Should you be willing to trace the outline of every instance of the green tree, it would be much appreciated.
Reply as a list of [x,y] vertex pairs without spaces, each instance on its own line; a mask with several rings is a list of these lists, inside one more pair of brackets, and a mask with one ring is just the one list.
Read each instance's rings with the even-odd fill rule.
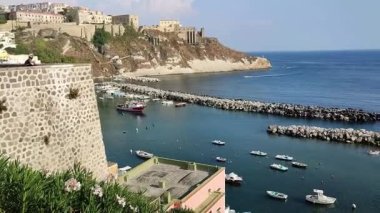
[[111,36],[111,34],[110,33],[105,31],[104,27],[102,28],[97,28],[95,31],[94,35],[92,39],[92,43],[97,47],[99,52],[102,53],[102,49],[105,44],[110,40]]

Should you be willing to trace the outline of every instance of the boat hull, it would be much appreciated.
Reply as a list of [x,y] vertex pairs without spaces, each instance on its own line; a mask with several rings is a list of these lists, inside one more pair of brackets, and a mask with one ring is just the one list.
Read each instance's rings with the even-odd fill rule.
[[306,195],[306,201],[307,201],[314,204],[326,205],[330,205],[335,203],[336,199],[337,198],[335,198],[324,196],[328,199],[324,200],[318,200],[315,195]]
[[281,200],[286,200],[288,197],[289,196],[283,193],[271,191],[266,191],[267,195],[268,195],[273,198]]

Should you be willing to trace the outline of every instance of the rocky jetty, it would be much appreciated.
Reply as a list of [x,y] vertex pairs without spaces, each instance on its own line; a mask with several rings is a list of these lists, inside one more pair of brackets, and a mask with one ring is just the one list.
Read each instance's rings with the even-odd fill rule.
[[355,130],[351,128],[346,129],[344,128],[324,128],[312,126],[299,126],[295,125],[287,126],[269,125],[266,131],[270,134],[287,135],[285,136],[318,139],[328,141],[333,141],[345,143],[354,143],[371,145],[376,146],[380,146],[380,132],[368,131],[364,129]]
[[256,101],[252,101],[228,99],[206,96],[202,96],[185,93],[161,90],[149,87],[132,84],[123,84],[122,88],[127,91],[148,95],[152,97],[161,98],[176,101],[192,103],[204,106],[212,107],[225,110],[253,112],[278,115],[282,116],[291,117],[313,119],[320,119],[353,122],[374,122],[380,119],[380,114],[366,112],[356,109],[351,109],[327,108],[316,106],[306,106],[293,104],[275,103],[267,103]]
[[147,77],[131,76],[119,76],[115,79],[118,80],[124,80],[132,82],[136,82],[149,83],[153,83],[158,82],[161,80],[157,78]]

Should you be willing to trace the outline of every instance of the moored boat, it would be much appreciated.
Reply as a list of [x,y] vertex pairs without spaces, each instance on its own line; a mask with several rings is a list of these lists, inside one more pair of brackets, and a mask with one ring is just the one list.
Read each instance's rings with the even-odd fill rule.
[[225,158],[221,157],[217,156],[219,157],[216,157],[216,160],[219,162],[225,162],[228,160]]
[[286,155],[276,155],[275,158],[280,160],[291,161],[293,160],[293,157]]
[[288,197],[289,196],[283,193],[272,191],[266,191],[267,194],[272,197],[277,199],[286,200]]
[[188,104],[185,102],[178,102],[180,103],[176,103],[175,106],[176,107],[184,107]]
[[380,150],[369,150],[368,153],[370,155],[380,155]]
[[271,163],[270,168],[281,171],[287,171],[288,169],[288,167],[286,167],[280,164],[272,164]]
[[173,105],[174,103],[174,102],[169,100],[165,100],[161,102],[163,105]]
[[153,154],[151,153],[146,152],[141,150],[137,150],[136,153],[136,155],[140,157],[145,159],[149,159],[153,157]]
[[121,111],[134,112],[142,112],[144,110],[145,106],[143,103],[137,102],[126,102],[125,104],[121,104],[117,105],[116,109]]
[[312,203],[317,204],[327,205],[335,203],[336,199],[337,198],[326,196],[325,197],[323,190],[316,189],[312,190],[317,194],[313,195],[306,195],[306,200]]
[[230,173],[225,175],[225,179],[226,183],[237,185],[240,185],[243,180],[243,178],[232,172]]
[[302,168],[307,168],[307,164],[299,162],[293,161],[292,164],[293,167]]
[[225,145],[226,142],[219,140],[213,140],[212,143],[218,145]]
[[255,151],[251,151],[250,154],[258,156],[266,156],[267,154],[267,153],[260,151],[256,150],[258,151],[253,150]]

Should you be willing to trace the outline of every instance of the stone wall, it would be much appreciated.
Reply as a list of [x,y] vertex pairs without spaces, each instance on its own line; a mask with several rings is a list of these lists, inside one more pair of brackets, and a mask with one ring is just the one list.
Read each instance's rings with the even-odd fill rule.
[[[0,68],[0,152],[13,159],[18,159],[21,163],[30,165],[34,168],[51,171],[57,171],[69,169],[77,162],[90,170],[100,179],[107,176],[107,165],[98,111],[91,72],[91,65],[57,65],[7,68]],[[76,99],[74,94],[70,99],[69,94],[71,89],[80,89]]]

